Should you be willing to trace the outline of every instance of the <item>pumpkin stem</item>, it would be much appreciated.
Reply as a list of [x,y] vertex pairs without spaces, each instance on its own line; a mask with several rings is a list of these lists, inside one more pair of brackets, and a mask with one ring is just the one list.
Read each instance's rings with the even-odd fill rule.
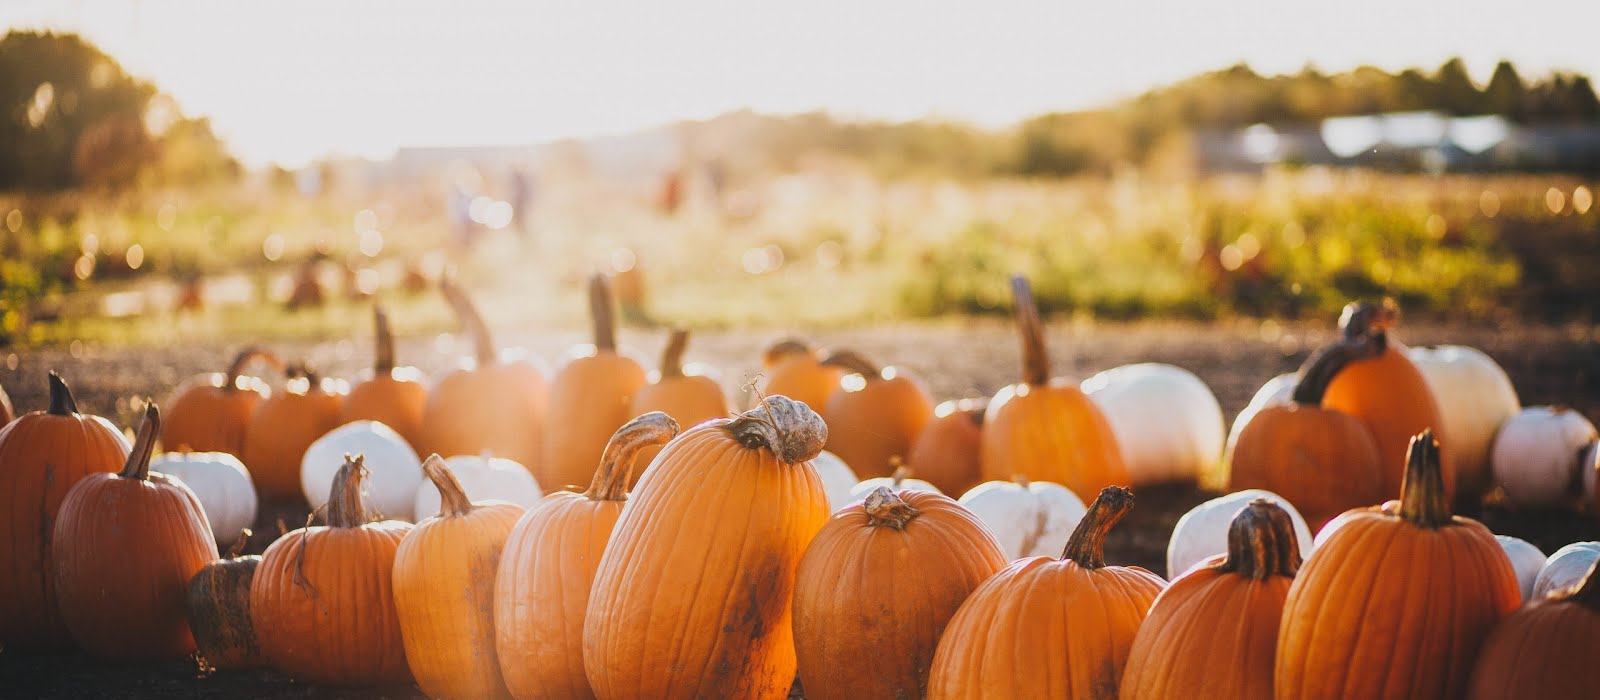
[[851,373],[859,374],[868,381],[873,381],[881,378],[881,368],[876,365],[859,353],[849,350],[838,350],[833,352],[822,361],[823,365],[840,367]]
[[473,505],[456,477],[445,461],[436,453],[433,453],[421,464],[424,475],[428,477],[438,489],[441,499],[438,517],[450,517],[465,516],[472,511]]
[[145,413],[132,448],[123,468],[119,473],[120,477],[129,479],[148,480],[150,468],[150,463],[161,426],[160,412],[154,401],[147,401]]
[[919,515],[919,511],[902,499],[889,487],[879,486],[869,493],[864,500],[864,508],[869,526],[888,526],[896,530],[904,530],[907,524]]
[[1440,446],[1430,428],[1411,439],[1407,454],[1407,462],[1401,486],[1400,503],[1400,517],[1417,526],[1431,529],[1451,524],[1452,518],[1449,501],[1445,496],[1440,464]]
[[1591,565],[1583,580],[1567,594],[1566,599],[1585,606],[1593,610],[1600,611],[1600,560]]
[[227,369],[222,387],[223,391],[234,391],[238,389],[238,380],[247,366],[254,361],[261,361],[280,371],[284,371],[284,363],[280,357],[271,351],[258,347],[251,347],[243,350],[237,354]]
[[720,426],[747,448],[763,448],[768,450],[784,464],[794,465],[811,460],[821,452],[828,436],[828,427],[819,415],[804,403],[781,395],[772,395],[764,398],[757,407]]
[[1016,319],[1021,340],[1022,352],[1022,378],[1029,386],[1038,386],[1046,384],[1049,380],[1049,359],[1046,351],[1043,328],[1028,280],[1023,275],[1012,275],[1011,280]]
[[631,477],[636,455],[646,447],[665,444],[678,435],[681,429],[678,423],[664,412],[654,411],[636,417],[618,429],[610,439],[603,452],[600,464],[589,486],[584,492],[584,496],[590,500],[621,501],[626,500],[628,483]]
[[395,367],[394,341],[388,315],[381,304],[374,304],[373,308],[375,335],[375,352],[374,373],[375,377],[389,376]]
[[1031,485],[1031,481],[1024,473],[1016,473],[1013,477],[1013,482],[1018,485],[1024,488],[1029,488]]
[[764,351],[762,359],[764,366],[770,367],[788,356],[803,354],[808,355],[813,354],[813,350],[806,342],[793,338],[788,338],[773,344]]
[[1110,486],[1103,488],[1071,535],[1064,549],[1062,559],[1073,561],[1083,568],[1092,570],[1105,567],[1103,544],[1108,531],[1132,509],[1134,502],[1133,492],[1121,487]]
[[615,326],[612,295],[608,279],[605,274],[595,273],[589,278],[589,293],[590,309],[593,323],[596,352],[610,352],[616,350]]
[[448,304],[452,307],[462,326],[474,339],[477,367],[490,367],[498,361],[498,355],[488,326],[468,294],[451,278],[447,276],[440,281],[440,289]]
[[1302,561],[1293,524],[1286,510],[1271,500],[1257,497],[1235,516],[1229,527],[1227,559],[1215,567],[1219,572],[1236,573],[1247,578],[1263,580],[1275,575],[1293,578]]
[[662,379],[683,377],[683,356],[685,352],[689,335],[688,330],[680,327],[672,330],[662,355],[660,367],[660,375]]
[[248,541],[254,533],[250,528],[242,528],[239,535],[230,547],[226,555],[229,559],[235,559],[240,557],[246,548]]
[[1345,338],[1372,337],[1376,339],[1381,349],[1386,348],[1386,331],[1398,324],[1400,310],[1394,299],[1387,297],[1378,302],[1368,301],[1352,302],[1346,305],[1342,311],[1338,324],[1340,330]]
[[358,454],[354,455],[346,454],[344,463],[335,474],[330,491],[330,496],[326,506],[326,518],[328,526],[336,528],[355,528],[365,524],[368,519],[364,503],[363,482],[369,473],[364,464],[364,455]]
[[901,457],[898,454],[890,457],[890,465],[892,469],[891,480],[893,488],[897,489],[901,488],[903,481],[911,475],[911,469],[903,464]]
[[48,376],[50,399],[47,414],[58,416],[69,416],[77,413],[78,411],[74,396],[64,379],[54,371],[50,371]]
[[1327,389],[1335,377],[1348,365],[1359,360],[1380,356],[1385,348],[1377,336],[1358,336],[1334,341],[1314,352],[1305,362],[1299,371],[1296,385],[1291,396],[1292,401],[1300,405],[1320,406]]

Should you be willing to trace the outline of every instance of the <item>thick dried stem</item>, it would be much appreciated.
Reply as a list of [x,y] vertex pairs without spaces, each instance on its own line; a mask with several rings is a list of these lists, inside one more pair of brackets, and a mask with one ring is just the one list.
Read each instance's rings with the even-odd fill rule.
[[381,304],[374,304],[373,308],[375,335],[374,341],[375,351],[374,374],[378,377],[388,376],[395,367],[394,341],[388,315]]
[[1108,486],[1101,491],[1071,535],[1064,549],[1062,559],[1073,561],[1086,570],[1106,567],[1103,550],[1104,540],[1110,529],[1130,511],[1134,504],[1133,492],[1121,487]]
[[1581,582],[1571,590],[1566,599],[1585,606],[1600,613],[1600,560],[1591,565],[1591,566]]
[[364,455],[350,455],[346,454],[344,463],[335,474],[330,491],[330,496],[326,506],[326,518],[329,527],[340,528],[353,528],[363,526],[368,519],[363,496],[363,483],[368,474],[368,470],[364,465]]
[[1013,275],[1011,279],[1016,319],[1021,342],[1022,360],[1022,379],[1028,386],[1039,386],[1049,382],[1049,360],[1045,344],[1043,328],[1028,280],[1020,275]]
[[237,559],[242,555],[247,546],[249,539],[253,536],[253,531],[248,528],[242,528],[239,535],[227,551],[226,557],[230,559]]
[[767,449],[784,464],[795,465],[812,459],[820,453],[827,441],[828,427],[821,417],[805,404],[781,395],[772,395],[764,398],[759,406],[720,426],[745,447]]
[[773,344],[764,351],[762,359],[763,365],[769,368],[788,356],[795,355],[814,355],[814,350],[806,343],[798,339],[788,338]]
[[1293,578],[1302,561],[1292,520],[1283,508],[1271,500],[1259,498],[1252,501],[1234,517],[1229,527],[1227,559],[1216,567],[1218,571],[1237,574],[1248,578],[1263,580],[1275,575]]
[[471,501],[451,469],[441,457],[436,453],[430,455],[422,464],[422,472],[438,489],[441,501],[438,517],[455,517],[468,515],[474,509]]
[[1440,446],[1429,428],[1411,439],[1408,450],[1406,466],[1401,487],[1400,506],[1400,517],[1417,526],[1431,529],[1451,524],[1452,518],[1449,499],[1445,495],[1440,463]]
[[247,366],[251,363],[257,361],[262,361],[277,370],[283,371],[285,366],[283,360],[276,354],[263,348],[251,347],[243,350],[237,354],[227,370],[224,379],[222,389],[227,392],[237,390],[238,380]]
[[440,281],[441,292],[457,316],[464,330],[473,337],[474,341],[477,365],[483,368],[497,363],[498,355],[488,326],[470,297],[453,279],[446,277]]
[[1398,305],[1392,298],[1385,298],[1379,302],[1365,301],[1348,303],[1344,308],[1338,323],[1342,335],[1346,338],[1372,337],[1381,351],[1387,347],[1386,332],[1398,324],[1400,312]]
[[617,430],[606,445],[599,465],[589,487],[584,492],[584,496],[591,500],[624,501],[627,497],[627,490],[637,454],[647,447],[665,444],[678,435],[681,429],[676,421],[663,412],[653,411],[634,418]]
[[604,274],[596,273],[590,277],[588,290],[591,316],[593,323],[595,347],[597,352],[612,352],[616,350],[615,326],[612,295],[608,279]]
[[888,526],[896,530],[903,530],[910,521],[919,515],[919,511],[903,500],[889,487],[879,486],[867,495],[863,506],[869,526]]
[[50,371],[48,376],[50,400],[47,413],[56,416],[66,416],[76,414],[78,411],[75,398],[67,384],[61,376],[54,371]]
[[840,367],[849,372],[859,374],[868,381],[874,381],[881,378],[881,368],[859,353],[851,350],[836,350],[822,361],[823,365]]
[[1319,406],[1330,383],[1347,366],[1355,361],[1377,357],[1383,352],[1384,347],[1377,336],[1359,336],[1337,340],[1319,349],[1311,355],[1301,367],[1291,399],[1297,404],[1313,406]]
[[119,473],[119,477],[132,479],[149,480],[150,463],[161,428],[160,412],[154,401],[147,401],[144,417],[137,434],[136,439],[123,468]]
[[672,330],[667,343],[663,351],[660,366],[660,375],[662,379],[683,377],[683,357],[686,350],[689,334],[687,329],[679,327]]

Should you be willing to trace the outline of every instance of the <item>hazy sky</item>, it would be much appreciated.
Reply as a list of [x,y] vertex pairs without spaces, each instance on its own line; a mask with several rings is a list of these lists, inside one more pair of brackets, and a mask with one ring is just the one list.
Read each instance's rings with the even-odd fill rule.
[[0,3],[0,26],[76,30],[177,98],[187,113],[210,115],[217,129],[247,161],[295,164],[330,152],[385,157],[397,146],[520,143],[621,131],[686,117],[704,117],[740,107],[783,113],[823,108],[843,114],[907,119],[929,114],[997,126],[1043,111],[1095,105],[1195,73],[1244,61],[1264,72],[1293,72],[1308,63],[1333,71],[1367,63],[1393,69],[1436,65],[1458,54],[1481,79],[1501,57],[1513,59],[1526,75],[1560,67],[1600,74],[1600,0],[1174,0],[921,2],[808,0],[778,3],[705,0],[548,2],[367,2],[292,0],[242,3],[192,0],[6,0]]

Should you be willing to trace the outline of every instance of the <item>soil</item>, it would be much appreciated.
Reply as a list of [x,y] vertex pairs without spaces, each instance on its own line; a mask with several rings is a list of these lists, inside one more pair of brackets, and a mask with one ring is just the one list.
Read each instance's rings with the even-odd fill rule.
[[[1054,375],[1081,378],[1116,365],[1147,361],[1172,363],[1193,371],[1211,386],[1230,420],[1264,382],[1277,374],[1294,371],[1310,350],[1332,338],[1331,326],[1242,321],[1222,324],[1156,323],[1126,324],[1060,323],[1050,337]],[[204,673],[194,660],[147,666],[107,665],[77,654],[48,656],[0,652],[0,698],[421,698],[415,687],[351,690],[308,686],[271,671]],[[15,365],[0,349],[0,380],[20,412],[45,406],[45,372],[57,370],[73,385],[81,410],[107,416],[120,426],[130,425],[138,412],[132,399],[148,396],[164,401],[178,382],[199,372],[220,371],[243,344],[138,349],[83,347],[16,352]],[[987,396],[1016,378],[1017,344],[1008,325],[992,320],[851,330],[824,330],[809,334],[820,346],[853,348],[880,362],[896,364],[922,377],[938,399]],[[1462,327],[1424,324],[1404,327],[1398,338],[1411,344],[1461,343],[1485,350],[1507,370],[1525,405],[1564,404],[1600,418],[1600,330],[1589,326]],[[1107,561],[1165,572],[1165,545],[1176,520],[1191,507],[1213,496],[1187,484],[1139,488],[1134,512],[1112,533],[1106,548]],[[1525,538],[1548,553],[1572,541],[1600,539],[1600,528],[1592,513],[1573,511],[1521,512],[1510,510],[1493,498],[1478,512],[1470,512],[1496,532]],[[702,332],[694,337],[687,358],[723,368],[722,383],[741,405],[750,402],[742,386],[757,371],[761,347],[781,336],[777,333]],[[306,358],[328,375],[356,378],[370,359],[366,328],[339,340],[272,344],[286,358]],[[444,335],[401,340],[398,357],[431,373],[444,370],[468,352],[463,339]],[[263,507],[251,549],[259,553],[280,530],[305,524],[305,504],[283,503]],[[500,340],[552,361],[581,338],[575,331],[540,335],[508,335]],[[664,341],[665,332],[625,329],[621,339],[652,359]]]

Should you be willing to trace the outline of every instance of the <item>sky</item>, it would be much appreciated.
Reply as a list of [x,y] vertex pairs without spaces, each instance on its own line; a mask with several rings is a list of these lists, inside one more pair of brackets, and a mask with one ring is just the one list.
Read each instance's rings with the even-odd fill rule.
[[704,0],[566,2],[457,0],[448,2],[285,0],[247,3],[194,0],[8,0],[0,3],[0,26],[79,32],[178,100],[186,114],[210,116],[216,130],[247,163],[296,165],[331,154],[386,158],[399,146],[524,144],[621,132],[743,108],[782,114],[822,109],[846,116],[895,119],[934,117],[998,127],[1044,112],[1099,105],[1201,72],[1242,62],[1266,73],[1294,72],[1309,64],[1329,72],[1366,64],[1392,69],[1435,66],[1458,54],[1481,81],[1502,57],[1513,60],[1526,77],[1559,68],[1600,74],[1594,30],[1600,26],[1600,3],[1595,0],[1224,0],[904,2],[899,0],[775,2]]

